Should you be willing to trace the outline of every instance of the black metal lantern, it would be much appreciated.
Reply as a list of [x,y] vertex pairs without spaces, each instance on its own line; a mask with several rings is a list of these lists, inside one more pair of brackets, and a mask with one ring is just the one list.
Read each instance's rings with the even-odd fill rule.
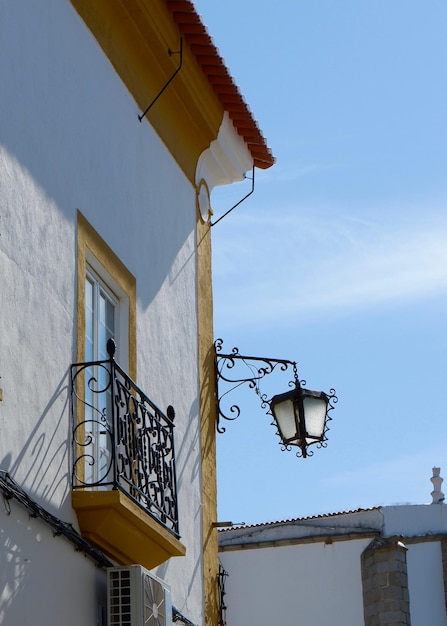
[[296,388],[288,392],[276,395],[270,400],[270,408],[278,429],[278,433],[285,447],[298,446],[301,450],[301,454],[304,458],[308,456],[307,449],[309,445],[325,442],[325,437],[329,396],[323,392],[304,389],[298,384]]
[[[232,421],[240,416],[240,408],[235,403],[225,410],[222,402],[230,392],[245,384],[254,390],[261,400],[261,407],[274,418],[272,425],[276,426],[283,450],[292,450],[292,446],[299,449],[296,456],[305,458],[313,455],[313,451],[308,451],[309,446],[315,444],[319,447],[326,447],[328,423],[331,419],[329,414],[337,400],[334,388],[328,394],[303,388],[306,383],[299,379],[296,362],[287,360],[241,355],[238,348],[233,348],[231,354],[222,354],[222,340],[218,339],[215,343],[216,356],[215,363],[217,398],[217,432],[224,433],[225,429],[220,423],[221,419]],[[290,391],[276,395],[269,399],[267,395],[261,392],[259,381],[276,370],[286,372],[291,369],[293,373],[293,381],[289,382]],[[249,369],[250,376],[242,376],[236,367],[237,362]]]

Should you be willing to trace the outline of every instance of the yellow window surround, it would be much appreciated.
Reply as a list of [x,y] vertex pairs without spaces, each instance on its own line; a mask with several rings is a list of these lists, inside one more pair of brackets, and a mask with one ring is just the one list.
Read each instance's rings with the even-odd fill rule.
[[82,214],[79,210],[77,216],[77,231],[78,235],[77,242],[77,362],[83,362],[85,358],[85,280],[89,257],[94,258],[126,297],[128,306],[127,317],[128,321],[127,326],[128,347],[127,352],[127,367],[129,376],[136,381],[137,368],[136,363],[136,280],[113,251],[99,235]]

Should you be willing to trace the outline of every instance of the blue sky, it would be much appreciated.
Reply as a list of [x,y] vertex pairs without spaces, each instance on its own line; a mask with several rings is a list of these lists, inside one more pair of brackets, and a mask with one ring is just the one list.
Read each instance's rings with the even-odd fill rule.
[[[447,350],[447,97],[447,6],[444,0],[320,0],[271,4],[252,0],[221,3],[199,0],[196,6],[278,160],[274,167],[262,173],[257,169],[254,195],[213,228],[215,335],[223,338],[226,351],[237,345],[242,353],[298,360],[300,375],[313,390],[335,388],[340,399],[333,413],[327,448],[304,460],[282,451],[256,397],[218,440],[219,519],[253,523],[384,504],[430,502],[431,467],[440,465],[447,480],[446,410]],[[249,181],[213,192],[212,202],[216,218],[249,190]]]

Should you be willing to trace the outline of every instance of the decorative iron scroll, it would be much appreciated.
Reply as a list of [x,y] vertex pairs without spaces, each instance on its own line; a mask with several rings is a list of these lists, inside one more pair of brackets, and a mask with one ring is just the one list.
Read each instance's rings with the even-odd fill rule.
[[219,626],[226,626],[226,613],[227,607],[224,601],[224,596],[226,595],[225,588],[225,581],[229,574],[225,570],[219,560],[219,568],[217,577],[218,591],[218,605],[219,615],[218,622]]
[[166,415],[151,401],[114,360],[115,345],[113,340],[109,340],[107,347],[109,360],[73,364],[71,370],[73,434],[72,438],[73,448],[72,489],[118,489],[124,492],[136,503],[178,537],[178,512],[173,429],[175,412],[172,406],[168,407]]
[[[223,339],[217,339],[214,344],[216,353],[215,365],[216,369],[216,390],[224,383],[226,390],[217,397],[217,429],[218,433],[224,433],[226,429],[220,425],[220,418],[231,421],[238,418],[241,412],[239,405],[233,404],[227,408],[225,404],[226,396],[239,387],[246,384],[259,396],[261,403],[261,409],[269,408],[269,399],[267,394],[261,394],[260,382],[264,377],[272,373],[276,368],[284,373],[291,368],[295,380],[288,381],[288,385],[291,389],[298,380],[297,367],[296,363],[292,361],[240,355],[237,347],[233,348],[230,354],[221,354]],[[236,362],[243,362],[245,376],[240,377],[240,371],[236,367]],[[247,377],[247,369],[251,375]],[[306,384],[304,380],[300,384]],[[272,413],[268,410],[268,415]]]
[[[247,384],[249,388],[253,389],[260,399],[261,407],[272,420],[271,425],[276,427],[276,433],[280,438],[280,433],[272,413],[270,405],[271,397],[267,394],[261,392],[261,381],[276,370],[282,372],[289,372],[292,378],[287,383],[289,388],[302,388],[306,385],[306,381],[299,378],[296,362],[284,359],[278,359],[240,355],[238,347],[233,347],[231,353],[227,354],[222,353],[223,339],[217,339],[214,344],[215,350],[215,382],[217,394],[216,402],[217,406],[217,421],[216,426],[217,432],[223,433],[227,430],[221,424],[221,419],[232,421],[238,418],[241,412],[240,407],[236,404],[227,403],[227,395],[243,385]],[[316,444],[316,448],[327,448],[327,433],[329,429],[328,424],[332,419],[330,414],[338,400],[333,388],[325,395],[328,400],[324,434],[322,440],[315,442],[305,442],[303,446],[296,451],[296,457],[302,457],[313,456],[313,451],[308,449],[308,446]],[[286,444],[281,439],[280,443],[282,451],[290,451],[297,447]]]

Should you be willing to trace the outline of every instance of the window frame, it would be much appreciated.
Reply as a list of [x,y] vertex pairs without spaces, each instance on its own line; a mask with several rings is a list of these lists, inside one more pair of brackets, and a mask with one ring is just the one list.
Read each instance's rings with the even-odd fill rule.
[[116,355],[117,360],[123,369],[127,371],[130,377],[135,381],[137,372],[136,355],[136,280],[119,258],[85,218],[79,210],[77,216],[78,235],[77,248],[77,321],[76,362],[85,362],[85,334],[86,330],[85,309],[86,305],[85,282],[89,269],[104,285],[106,289],[116,296],[118,303],[117,315],[119,348]]

